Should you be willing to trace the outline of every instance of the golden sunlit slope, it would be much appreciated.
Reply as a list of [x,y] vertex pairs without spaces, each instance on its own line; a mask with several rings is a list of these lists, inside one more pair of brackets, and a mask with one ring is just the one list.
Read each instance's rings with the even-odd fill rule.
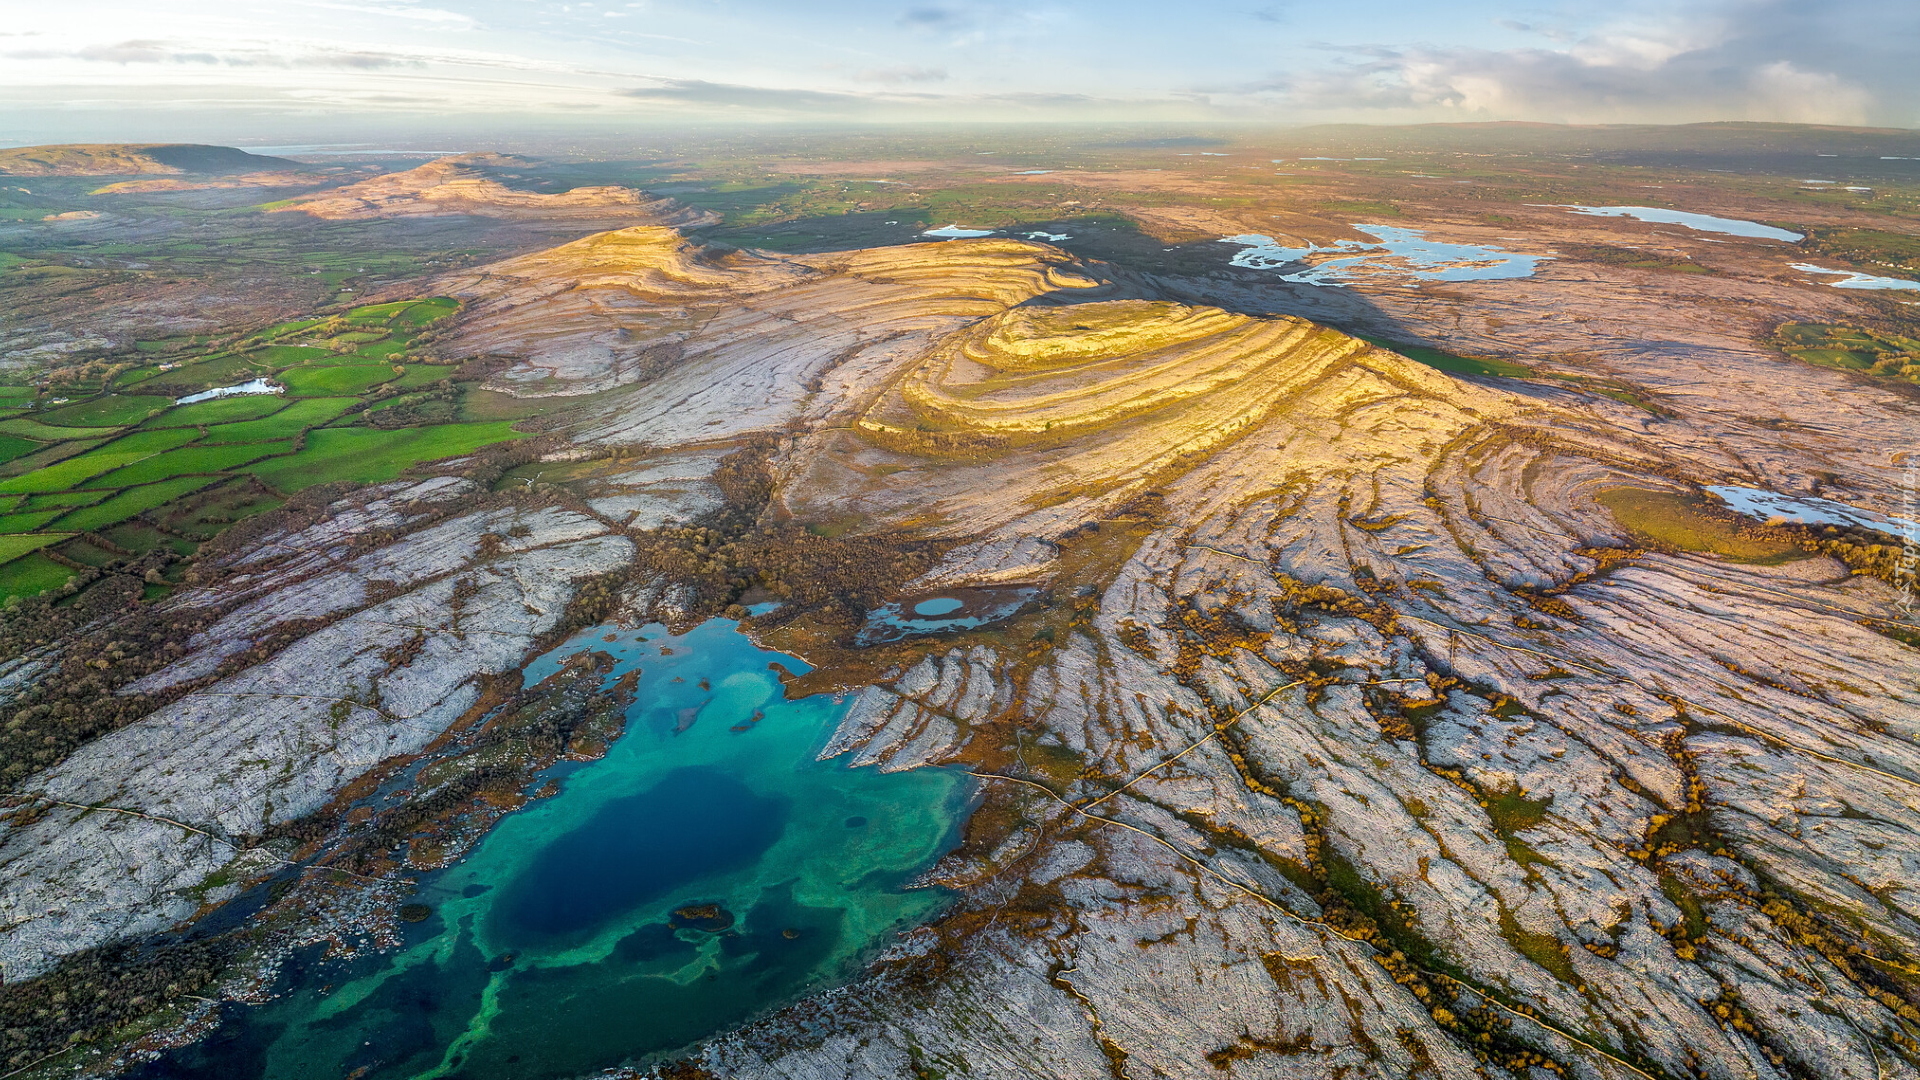
[[358,219],[460,215],[525,219],[606,219],[613,211],[655,224],[678,225],[702,224],[713,219],[706,213],[629,188],[613,186],[586,187],[550,194],[518,189],[501,182],[495,175],[522,165],[519,159],[493,154],[467,154],[440,158],[410,170],[377,177],[296,200],[278,210],[301,212],[324,219]]
[[79,176],[202,173],[236,173],[299,168],[297,164],[284,159],[252,154],[229,147],[192,144],[70,144],[0,149],[0,175],[25,176]]

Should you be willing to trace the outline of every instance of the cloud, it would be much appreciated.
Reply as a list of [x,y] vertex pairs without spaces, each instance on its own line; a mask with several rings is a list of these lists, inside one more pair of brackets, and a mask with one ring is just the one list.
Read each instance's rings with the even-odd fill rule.
[[899,19],[900,24],[905,26],[930,29],[952,29],[968,24],[971,20],[965,12],[951,8],[935,6],[915,6],[907,9]]
[[856,73],[854,77],[860,81],[892,84],[937,82],[948,79],[948,71],[943,67],[922,67],[906,65],[900,65],[881,69],[870,69]]
[[1344,49],[1346,60],[1327,67],[1243,87],[1211,89],[1313,110],[1383,111],[1477,119],[1502,118],[1573,122],[1647,121],[1656,122],[1726,119],[1842,124],[1913,121],[1890,111],[1910,107],[1920,87],[1904,49],[1920,32],[1920,6],[1889,7],[1871,0],[1832,0],[1815,6],[1792,0],[1734,0],[1686,19],[1622,26],[1572,39],[1562,48],[1372,47]]
[[837,112],[864,111],[875,100],[865,95],[836,92],[776,88],[720,83],[691,79],[662,79],[654,86],[628,88],[620,91],[621,96],[651,103],[702,106],[777,112]]
[[365,50],[313,48],[291,53],[279,53],[263,48],[232,48],[217,52],[157,40],[137,39],[111,44],[85,46],[71,51],[30,50],[0,53],[7,58],[37,60],[66,59],[123,65],[142,64],[178,64],[235,67],[323,68],[361,71],[423,67],[425,62],[415,57]]

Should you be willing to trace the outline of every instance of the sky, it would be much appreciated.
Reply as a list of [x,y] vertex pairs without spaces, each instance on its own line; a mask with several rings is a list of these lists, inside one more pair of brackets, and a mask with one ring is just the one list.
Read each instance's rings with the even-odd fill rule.
[[166,0],[0,0],[0,142],[159,138],[272,139],[439,125],[451,130],[511,122],[586,129],[642,124],[749,122],[1071,121],[1288,124],[1516,120],[1580,123],[1748,120],[1920,128],[1920,0],[1617,0],[1608,4],[1498,0],[1186,0]]

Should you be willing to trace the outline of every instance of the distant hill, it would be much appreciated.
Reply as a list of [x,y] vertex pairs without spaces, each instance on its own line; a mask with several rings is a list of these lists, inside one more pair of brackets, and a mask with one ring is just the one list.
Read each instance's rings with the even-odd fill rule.
[[250,154],[236,148],[194,144],[113,144],[71,144],[0,149],[0,175],[23,176],[78,176],[180,174],[233,174],[302,168],[298,163],[281,158]]

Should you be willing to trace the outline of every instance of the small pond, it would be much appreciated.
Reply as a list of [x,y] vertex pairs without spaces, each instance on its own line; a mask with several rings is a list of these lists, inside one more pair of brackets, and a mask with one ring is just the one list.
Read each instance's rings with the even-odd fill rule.
[[182,405],[231,396],[285,393],[285,387],[264,377],[231,386],[215,388],[182,397],[175,401],[174,405]]
[[1855,525],[1897,535],[1912,536],[1920,533],[1920,523],[1880,514],[1816,496],[1789,496],[1764,489],[1741,486],[1708,486],[1704,489],[1736,512],[1765,520],[1776,517],[1789,521],[1808,524]]
[[1040,593],[1039,587],[1031,584],[974,586],[896,600],[872,611],[855,641],[861,645],[881,644],[906,638],[982,627],[1008,618],[1017,613]]

